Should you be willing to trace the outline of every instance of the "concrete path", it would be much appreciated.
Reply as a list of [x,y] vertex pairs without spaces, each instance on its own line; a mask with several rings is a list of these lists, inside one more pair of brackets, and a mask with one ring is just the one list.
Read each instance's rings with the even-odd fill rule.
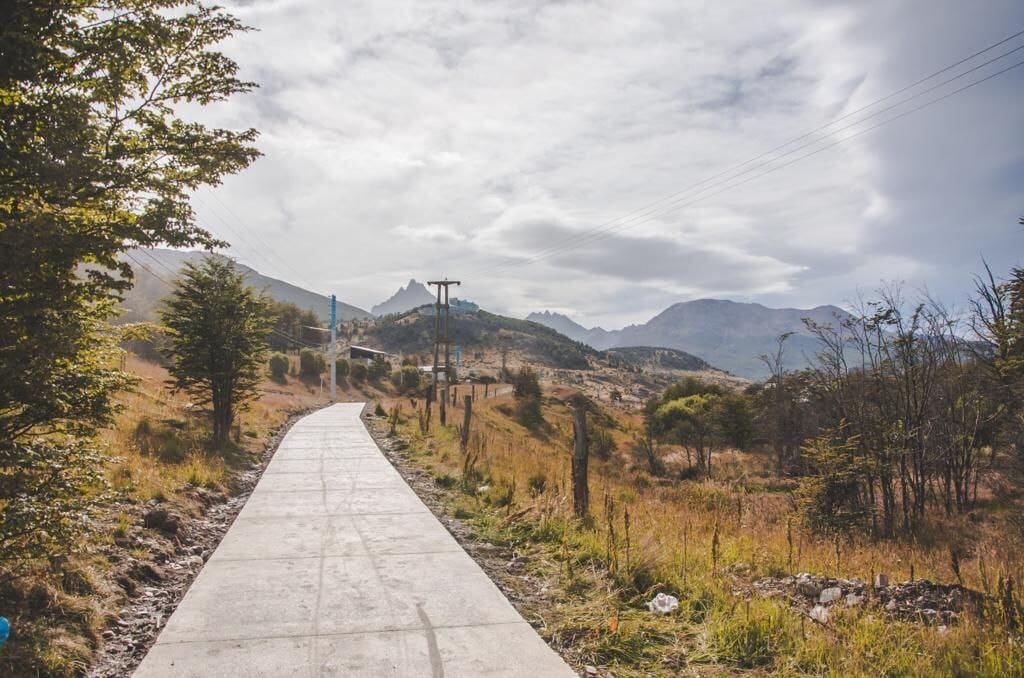
[[527,624],[485,574],[422,503],[382,454],[359,419],[362,404],[337,404],[301,419],[287,434],[249,500],[171,618],[135,674],[136,678],[231,676],[244,677],[385,676],[466,677],[491,676],[567,677],[575,675]]

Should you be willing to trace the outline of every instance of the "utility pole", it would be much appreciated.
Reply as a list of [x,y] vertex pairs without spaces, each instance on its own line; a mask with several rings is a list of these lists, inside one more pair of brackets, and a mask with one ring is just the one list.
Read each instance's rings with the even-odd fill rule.
[[336,301],[336,295],[332,294],[330,300],[330,350],[329,354],[330,358],[330,394],[332,402],[336,400],[336,378],[337,356],[337,343],[336,328],[337,324]]
[[[437,281],[428,281],[428,285],[437,286],[437,300],[435,304],[435,338],[434,343],[431,392],[434,398],[438,400],[440,407],[439,416],[441,425],[445,425],[448,394],[448,386],[451,381],[449,319],[449,286],[454,285],[461,285],[461,281],[450,281],[446,279]],[[442,344],[444,348],[444,361],[443,370],[445,378],[443,383],[441,397],[437,397],[438,376],[442,369],[439,365],[439,355]],[[443,289],[443,303],[442,300],[442,287]]]

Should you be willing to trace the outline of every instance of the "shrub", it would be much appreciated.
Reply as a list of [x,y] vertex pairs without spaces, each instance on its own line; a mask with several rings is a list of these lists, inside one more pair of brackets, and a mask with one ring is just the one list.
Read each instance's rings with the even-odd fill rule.
[[537,473],[530,476],[528,483],[530,494],[534,496],[539,496],[545,492],[547,484],[547,479],[545,473]]
[[272,378],[278,381],[284,380],[289,368],[289,361],[287,355],[277,352],[272,354],[269,360],[269,367]]
[[336,361],[336,375],[338,379],[341,379],[348,376],[350,371],[350,363],[344,358],[338,358]]
[[453,476],[449,474],[444,474],[435,478],[435,483],[440,487],[444,489],[450,489],[454,487],[457,483],[457,479]]
[[416,390],[420,386],[421,378],[421,374],[419,368],[413,365],[405,365],[400,369],[392,373],[391,378],[395,386],[400,392],[405,393]]
[[373,360],[370,364],[368,370],[368,378],[373,381],[378,381],[382,378],[390,374],[391,370],[391,365],[389,362],[381,360]]
[[608,431],[604,428],[595,426],[589,433],[587,442],[590,453],[603,461],[607,461],[615,450],[616,446],[614,439]]
[[350,370],[350,376],[353,381],[357,383],[361,383],[365,381],[368,375],[368,369],[364,363],[352,363]]
[[375,406],[374,415],[379,417],[383,417],[387,416],[387,412],[382,405],[380,401],[377,401]]
[[866,526],[871,513],[871,507],[865,502],[863,489],[866,484],[870,467],[867,459],[857,454],[856,439],[843,439],[841,430],[835,430],[811,441],[804,447],[804,453],[812,466],[812,472],[801,481],[797,494],[797,502],[805,523],[814,530],[827,533],[840,533]]
[[161,462],[174,464],[184,462],[191,446],[184,434],[165,422],[155,422],[144,416],[138,421],[133,434],[134,441],[141,455],[158,458]]
[[527,397],[520,400],[516,408],[516,420],[523,426],[530,429],[534,429],[540,426],[544,421],[541,409],[541,402],[539,397]]
[[512,379],[513,393],[516,398],[524,398],[528,399],[533,398],[539,399],[541,395],[541,391],[538,379],[535,372],[531,368],[523,366],[519,371]]
[[318,376],[326,370],[326,361],[321,353],[312,349],[307,348],[303,348],[300,353],[299,359],[300,375],[307,377],[313,377]]

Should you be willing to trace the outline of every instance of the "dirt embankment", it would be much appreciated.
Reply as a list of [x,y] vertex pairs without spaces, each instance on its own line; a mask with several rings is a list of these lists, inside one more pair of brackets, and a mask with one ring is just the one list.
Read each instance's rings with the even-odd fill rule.
[[[246,502],[284,436],[296,421],[320,406],[292,415],[270,438],[261,456],[231,477],[229,494],[197,488],[188,491],[195,511],[189,512],[155,500],[142,504],[124,502],[122,514],[131,526],[115,537],[113,544],[105,547],[105,556],[116,567],[110,578],[127,593],[127,601],[102,632],[103,642],[94,664],[87,675],[91,678],[120,678],[130,675],[145,656],[170,616]],[[137,558],[134,554],[147,553],[147,559]]]

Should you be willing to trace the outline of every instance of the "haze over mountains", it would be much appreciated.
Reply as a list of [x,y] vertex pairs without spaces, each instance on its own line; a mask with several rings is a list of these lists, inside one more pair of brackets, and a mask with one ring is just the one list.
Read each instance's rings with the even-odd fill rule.
[[526,319],[543,324],[571,338],[601,350],[629,346],[652,346],[678,349],[696,355],[716,367],[746,378],[763,378],[768,370],[758,356],[772,353],[776,347],[777,338],[784,333],[793,333],[786,343],[785,362],[788,369],[805,367],[808,358],[818,350],[817,341],[806,330],[802,319],[808,318],[820,323],[835,323],[849,314],[837,307],[829,305],[808,309],[772,309],[759,304],[710,299],[702,299],[674,304],[647,322],[615,330],[584,327],[562,314],[547,312],[530,314]]
[[[126,322],[154,320],[160,301],[171,293],[167,283],[171,283],[186,263],[196,263],[209,256],[223,256],[203,251],[186,251],[166,249],[147,249],[143,250],[132,250],[128,254],[140,263],[127,259],[135,274],[134,285],[126,294],[121,306],[126,310],[119,320]],[[236,262],[235,267],[243,273],[247,283],[278,301],[292,303],[301,308],[310,310],[326,323],[329,319],[330,302],[329,297],[262,274],[254,269]],[[337,305],[337,316],[342,320],[371,317],[367,311],[338,300]]]
[[[790,369],[803,367],[818,348],[817,342],[806,330],[802,319],[809,318],[819,323],[832,323],[849,315],[838,307],[829,305],[808,309],[772,309],[759,304],[710,299],[675,303],[645,323],[610,331],[600,327],[586,328],[565,315],[548,311],[531,313],[526,319],[543,325],[569,338],[599,350],[630,347],[648,347],[674,349],[696,356],[711,366],[745,378],[758,379],[766,376],[767,370],[759,356],[775,351],[777,338],[783,333],[793,333],[786,344],[785,363]],[[160,301],[170,293],[165,280],[171,282],[186,262],[197,262],[206,256],[222,256],[205,252],[156,249],[130,252],[141,265],[129,260],[136,274],[135,285],[124,298],[122,322],[154,320]],[[236,263],[249,284],[279,301],[294,303],[301,308],[311,310],[326,323],[329,311],[329,297],[262,274],[252,268]],[[361,319],[404,312],[435,301],[425,285],[412,278],[387,300],[372,307],[370,312],[338,300],[338,316],[340,320]]]
[[383,302],[372,307],[371,312],[375,317],[395,313],[401,313],[435,301],[434,297],[424,285],[414,279],[410,279],[407,285],[399,288],[397,292]]

